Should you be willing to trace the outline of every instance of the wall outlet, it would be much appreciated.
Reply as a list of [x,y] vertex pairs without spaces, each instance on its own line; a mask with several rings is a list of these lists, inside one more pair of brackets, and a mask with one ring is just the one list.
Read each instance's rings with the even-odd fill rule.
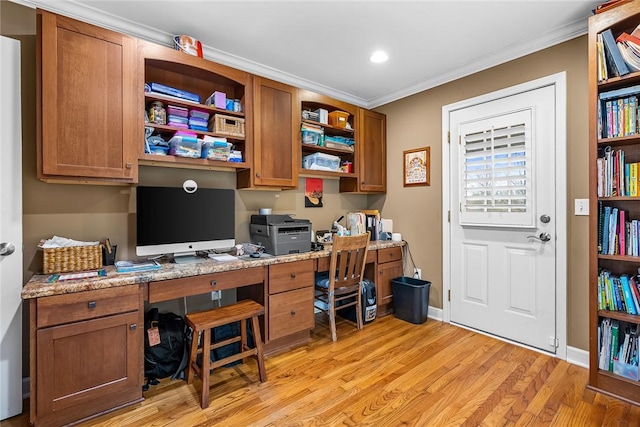
[[414,271],[413,278],[417,279],[421,279],[421,269],[419,268],[414,268]]
[[211,293],[211,297],[212,301],[219,300],[221,299],[221,291],[217,290],[219,291],[212,291]]

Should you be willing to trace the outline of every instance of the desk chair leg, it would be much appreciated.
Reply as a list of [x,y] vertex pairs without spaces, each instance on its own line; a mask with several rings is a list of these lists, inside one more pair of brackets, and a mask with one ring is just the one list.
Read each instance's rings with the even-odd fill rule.
[[260,380],[262,382],[267,382],[267,377],[263,354],[263,347],[261,335],[260,328],[257,316],[251,317],[251,321],[254,339],[256,350],[257,352],[256,357],[258,365]]
[[336,322],[335,300],[334,293],[329,293],[328,298],[328,311],[330,327],[331,331],[332,341],[337,341]]
[[192,332],[192,339],[191,346],[189,354],[189,362],[187,366],[187,383],[192,384],[194,378],[195,368],[191,365],[195,365],[197,362],[197,355],[199,336],[199,332],[194,330]]
[[201,408],[204,409],[209,406],[209,389],[210,367],[210,356],[211,334],[211,329],[208,328],[203,331],[202,356],[202,360],[201,379],[202,383],[201,404]]
[[358,292],[356,307],[355,305],[356,311],[357,329],[359,330],[363,329],[363,321],[362,298],[362,294]]

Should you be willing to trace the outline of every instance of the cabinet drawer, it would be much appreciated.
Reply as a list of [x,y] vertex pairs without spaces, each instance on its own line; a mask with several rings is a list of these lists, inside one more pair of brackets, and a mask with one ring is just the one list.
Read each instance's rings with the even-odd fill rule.
[[383,263],[401,260],[402,258],[402,247],[394,247],[388,248],[378,250],[378,263]]
[[132,285],[120,287],[80,292],[40,298],[37,301],[37,324],[38,328],[100,317],[108,315],[138,310],[140,305],[139,296],[139,287]]
[[254,267],[245,269],[195,276],[167,280],[149,283],[149,303],[170,300],[187,296],[203,294],[216,290],[222,290],[263,283],[264,281],[264,267]]
[[[328,257],[318,258],[317,263],[317,271],[321,272],[329,270],[331,257],[329,255]],[[376,255],[377,251],[374,249],[369,249],[367,253],[367,257],[365,263],[368,264],[376,262]]]
[[301,261],[279,264],[269,266],[269,294],[273,294],[306,287],[313,286],[315,277],[314,270],[314,264],[313,260]]
[[269,296],[269,340],[273,340],[306,330],[313,329],[315,325],[314,310],[314,292],[312,287],[308,287]]

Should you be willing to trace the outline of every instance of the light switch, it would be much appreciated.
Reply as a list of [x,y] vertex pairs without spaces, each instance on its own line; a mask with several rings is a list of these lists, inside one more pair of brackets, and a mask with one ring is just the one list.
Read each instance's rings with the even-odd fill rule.
[[589,214],[589,199],[575,199],[575,214],[576,216],[583,215],[588,216]]

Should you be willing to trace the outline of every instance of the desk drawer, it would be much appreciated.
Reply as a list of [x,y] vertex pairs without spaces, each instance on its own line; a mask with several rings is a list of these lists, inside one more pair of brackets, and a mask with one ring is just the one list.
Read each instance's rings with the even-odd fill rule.
[[269,340],[273,340],[287,336],[301,331],[313,329],[315,325],[314,310],[314,291],[312,287],[308,287],[269,296]]
[[[329,270],[331,257],[329,256],[327,257],[318,258],[317,263],[317,271],[321,272]],[[376,249],[369,249],[367,253],[367,258],[364,264],[375,263],[376,259]]]
[[378,263],[383,263],[395,261],[402,260],[402,247],[394,247],[388,248],[378,250]]
[[129,285],[119,287],[87,291],[41,298],[37,298],[37,324],[38,328],[96,318],[109,315],[139,310],[140,306],[139,289],[138,285]]
[[222,290],[263,283],[264,281],[264,267],[254,267],[245,269],[196,276],[153,282],[149,283],[149,303],[170,300],[183,297],[207,293],[216,290]]
[[305,287],[313,286],[315,278],[314,271],[314,260],[305,260],[280,264],[276,264],[269,266],[269,294],[273,294],[277,293]]

